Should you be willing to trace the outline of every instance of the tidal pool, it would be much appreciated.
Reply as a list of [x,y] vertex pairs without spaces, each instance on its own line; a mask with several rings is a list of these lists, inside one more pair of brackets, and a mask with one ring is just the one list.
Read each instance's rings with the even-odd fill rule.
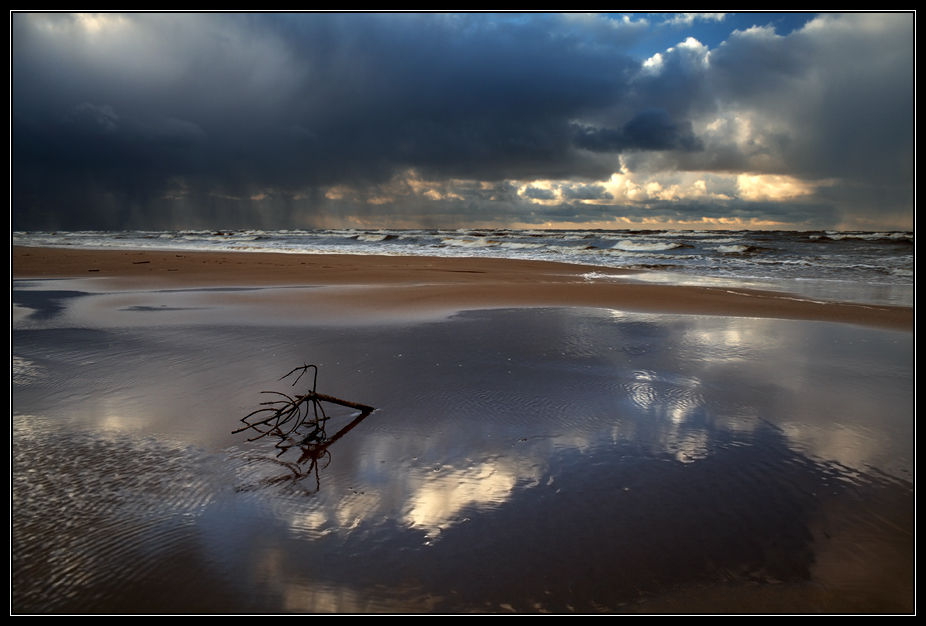
[[[225,310],[185,315],[194,305],[152,292],[123,298],[108,316],[92,306],[98,294],[17,280],[13,349],[11,604],[14,613],[379,612],[912,612],[913,603],[913,343],[912,334],[817,322],[647,314],[585,309],[528,309],[466,312],[438,321],[326,327]],[[304,362],[319,365],[318,391],[378,408],[361,421],[353,410],[330,405],[329,439],[348,428],[320,453],[296,447],[281,453],[268,438],[248,443],[239,420],[266,400],[260,391],[294,391],[281,376]]]

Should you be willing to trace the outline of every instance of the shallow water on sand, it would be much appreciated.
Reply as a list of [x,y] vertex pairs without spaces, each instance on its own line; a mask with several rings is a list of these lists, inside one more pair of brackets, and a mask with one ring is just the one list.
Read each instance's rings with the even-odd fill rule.
[[[913,343],[911,334],[834,324],[736,318],[631,314],[605,310],[543,309],[466,312],[443,321],[359,327],[322,327],[229,322],[178,324],[172,313],[126,304],[119,314],[140,320],[134,325],[68,315],[82,292],[18,291],[21,308],[13,330],[12,610],[16,612],[717,611],[912,611],[913,602]],[[282,455],[267,438],[248,443],[238,421],[266,399],[261,390],[291,391],[279,377],[302,363],[319,364],[318,392],[378,407],[359,423],[351,409],[328,406],[330,447],[313,455],[295,447]]]

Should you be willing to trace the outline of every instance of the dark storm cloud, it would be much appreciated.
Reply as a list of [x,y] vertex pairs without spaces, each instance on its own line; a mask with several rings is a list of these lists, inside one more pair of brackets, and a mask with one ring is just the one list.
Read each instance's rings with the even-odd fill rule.
[[[856,186],[912,189],[912,20],[904,16],[826,16],[782,38],[768,28],[735,33],[713,51],[689,38],[647,62],[630,54],[650,28],[644,20],[559,15],[311,14],[292,15],[140,14],[91,16],[14,14],[12,20],[11,197],[14,228],[229,227],[310,226],[317,215],[402,214],[401,202],[420,214],[456,215],[457,224],[489,215],[515,222],[537,210],[532,202],[553,200],[549,184],[516,189],[522,183],[568,180],[561,197],[573,202],[614,199],[600,184],[617,171],[690,171],[785,174],[809,180],[850,178]],[[430,197],[418,196],[400,181],[407,172],[439,186]],[[852,194],[829,194],[844,204]]]
[[613,199],[613,195],[602,185],[598,185],[577,184],[563,188],[563,197],[568,200],[608,200]]
[[529,186],[524,190],[524,195],[529,198],[537,200],[551,200],[556,198],[555,192],[548,189],[538,188],[533,186]]
[[[572,155],[570,119],[616,101],[634,65],[620,50],[620,33],[613,27],[606,33],[583,30],[556,16],[517,17],[416,15],[135,15],[106,17],[98,23],[68,15],[13,15],[13,95],[14,215],[23,222],[38,205],[61,203],[66,190],[50,194],[44,177],[63,174],[68,186],[83,183],[78,195],[108,193],[149,200],[161,196],[172,178],[183,177],[188,194],[220,193],[240,200],[272,188],[296,193],[322,185],[382,183],[400,168],[414,167],[426,175],[497,180],[515,177],[568,177],[583,160]],[[177,149],[183,130],[191,141],[182,155]],[[154,168],[142,175],[128,173],[130,166]],[[590,161],[596,175],[608,174]]]
[[703,143],[694,135],[690,122],[673,122],[667,111],[660,109],[648,109],[637,114],[620,129],[616,129],[575,126],[575,146],[595,152],[620,152],[636,150],[655,151],[675,150],[688,151],[703,150]]

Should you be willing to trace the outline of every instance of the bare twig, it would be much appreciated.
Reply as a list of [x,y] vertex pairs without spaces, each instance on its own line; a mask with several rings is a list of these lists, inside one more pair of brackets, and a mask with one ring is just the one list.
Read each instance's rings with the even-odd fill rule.
[[[314,364],[297,367],[279,379],[282,380],[298,372],[300,372],[293,383],[294,387],[310,367],[314,369],[313,386],[307,394],[291,396],[277,391],[262,391],[261,393],[272,394],[283,398],[260,403],[261,407],[244,417],[241,421],[247,425],[232,432],[239,433],[250,429],[259,433],[247,441],[254,441],[269,435],[279,436],[281,440],[276,446],[285,450],[293,445],[323,444],[328,440],[324,428],[325,422],[329,419],[320,403],[325,402],[336,404],[361,411],[364,417],[375,410],[373,407],[317,393],[315,387],[317,382],[318,368]],[[288,442],[294,433],[296,441]]]

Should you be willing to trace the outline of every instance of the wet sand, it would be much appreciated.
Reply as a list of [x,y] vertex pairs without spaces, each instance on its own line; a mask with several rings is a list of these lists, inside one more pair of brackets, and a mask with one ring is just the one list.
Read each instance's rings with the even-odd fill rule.
[[[14,257],[12,472],[12,610],[17,613],[382,612],[905,613],[914,609],[912,311],[793,302],[779,294],[745,295],[669,287],[587,282],[577,266],[482,260],[252,255],[164,255],[18,249]],[[319,364],[318,391],[378,407],[370,416],[329,405],[328,448],[296,447],[281,455],[272,442],[231,434],[270,390],[292,392],[280,376],[302,363]],[[777,308],[765,315],[746,313],[756,300]],[[679,311],[679,301],[706,308]]]
[[[820,302],[779,293],[740,289],[654,285],[582,278],[589,271],[620,277],[621,272],[571,264],[479,258],[378,257],[354,255],[301,255],[258,253],[161,253],[137,251],[102,251],[15,247],[13,251],[13,278],[106,278],[104,289],[131,289],[141,281],[149,288],[225,286],[325,286],[329,288],[311,293],[311,306],[300,306],[299,317],[323,322],[343,320],[346,312],[351,319],[399,318],[427,313],[512,307],[577,306],[653,312],[833,321],[907,330],[913,329],[913,308]],[[297,305],[293,292],[273,303]]]

